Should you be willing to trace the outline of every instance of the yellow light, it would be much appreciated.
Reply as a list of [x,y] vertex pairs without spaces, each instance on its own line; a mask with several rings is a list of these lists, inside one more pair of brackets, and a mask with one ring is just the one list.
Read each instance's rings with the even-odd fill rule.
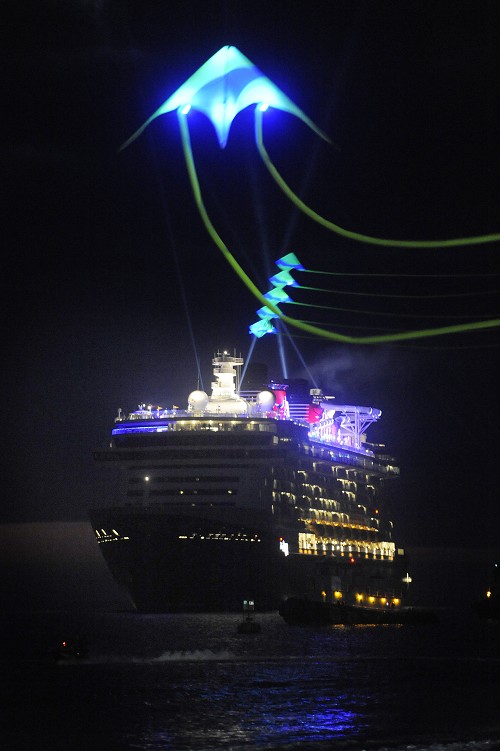
[[373,604],[375,601],[375,597],[370,595],[368,599],[371,604]]
[[359,593],[357,593],[356,596],[357,601],[360,602],[363,600],[363,595]]
[[381,604],[385,605],[387,603],[387,599],[384,597],[382,597],[380,601],[381,603]]
[[400,599],[398,598],[394,598],[392,602],[396,606],[400,604]]
[[491,592],[489,589],[486,593],[486,597],[489,598],[491,597]]
[[334,598],[337,599],[342,599],[342,592],[340,591],[334,591]]

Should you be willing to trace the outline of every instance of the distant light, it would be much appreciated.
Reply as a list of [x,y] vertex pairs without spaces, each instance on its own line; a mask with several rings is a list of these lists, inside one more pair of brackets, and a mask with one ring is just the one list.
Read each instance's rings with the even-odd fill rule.
[[149,476],[145,476],[144,479],[146,482],[149,482],[150,479]]
[[491,597],[491,592],[489,589],[486,593],[486,597],[489,598]]

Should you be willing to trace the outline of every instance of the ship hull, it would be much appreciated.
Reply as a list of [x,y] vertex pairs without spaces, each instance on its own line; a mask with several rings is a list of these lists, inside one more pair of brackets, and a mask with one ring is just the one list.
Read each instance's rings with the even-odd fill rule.
[[91,520],[95,529],[120,529],[120,537],[105,538],[100,547],[114,579],[125,588],[135,608],[141,612],[241,612],[243,600],[251,600],[258,603],[258,610],[275,610],[286,593],[278,583],[284,581],[283,560],[273,535],[266,531],[263,523],[257,524],[255,519],[236,522],[213,517],[175,516],[158,513],[131,514],[115,509],[91,512]]
[[149,509],[112,508],[89,512],[95,531],[101,530],[100,548],[114,579],[124,587],[135,609],[140,612],[241,612],[243,600],[253,600],[257,611],[276,611],[288,600],[297,596],[320,602],[326,592],[332,593],[332,581],[344,592],[373,591],[388,593],[401,598],[401,581],[404,562],[352,559],[346,556],[284,555],[279,548],[279,536],[269,515],[246,512],[224,515],[219,513],[200,516],[198,512],[178,514],[164,513]]

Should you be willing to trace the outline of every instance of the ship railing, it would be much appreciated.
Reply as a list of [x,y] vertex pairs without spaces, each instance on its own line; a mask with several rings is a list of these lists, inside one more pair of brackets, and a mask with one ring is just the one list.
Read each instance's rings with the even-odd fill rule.
[[378,474],[382,474],[399,476],[399,468],[392,465],[387,466],[386,464],[380,462],[377,457],[367,450],[359,450],[329,443],[324,443],[311,439],[313,448],[311,453],[318,459],[333,461],[339,464],[349,465],[367,470],[372,470]]
[[182,409],[163,409],[159,410],[140,410],[130,413],[127,415],[121,415],[115,418],[115,423],[132,421],[149,420],[173,417],[184,417],[192,416],[192,413]]

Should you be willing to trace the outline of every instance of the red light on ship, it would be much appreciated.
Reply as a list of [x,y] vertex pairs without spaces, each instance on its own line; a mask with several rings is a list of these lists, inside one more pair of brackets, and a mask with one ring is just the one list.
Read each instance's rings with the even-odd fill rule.
[[323,409],[318,405],[313,404],[309,404],[308,407],[307,421],[311,424],[319,421],[322,417],[323,413]]

